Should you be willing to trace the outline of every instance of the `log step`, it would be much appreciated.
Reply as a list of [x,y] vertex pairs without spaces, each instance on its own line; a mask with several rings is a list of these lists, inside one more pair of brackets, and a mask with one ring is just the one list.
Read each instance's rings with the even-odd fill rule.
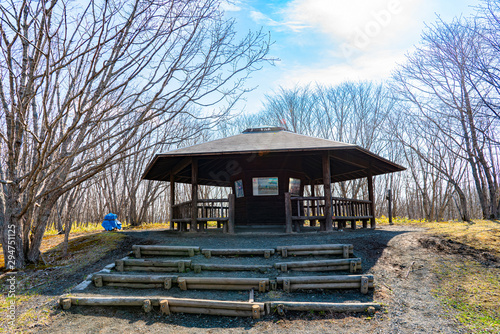
[[374,303],[343,303],[309,302],[273,301],[262,303],[234,301],[208,300],[180,298],[166,297],[94,297],[62,296],[59,300],[60,306],[66,310],[74,306],[135,306],[142,307],[145,312],[150,312],[155,307],[160,307],[161,314],[168,315],[176,313],[207,314],[221,316],[239,316],[259,318],[267,314],[269,315],[276,311],[281,315],[287,310],[294,311],[303,311],[307,312],[314,311],[348,312],[370,312],[370,309],[377,310],[381,308],[380,304]]
[[181,290],[246,290],[255,289],[261,292],[269,291],[270,281],[268,278],[237,278],[215,277],[180,277],[176,280]]
[[380,309],[381,305],[377,303],[339,303],[317,302],[298,302],[277,301],[267,302],[266,301],[265,306],[269,315],[274,310],[282,316],[285,310],[296,311],[303,311],[307,312],[314,311],[347,312],[371,312],[372,310],[369,308],[373,308],[373,311]]
[[165,275],[136,275],[114,274],[106,274],[98,273],[93,275],[92,279],[96,287],[111,286],[117,287],[138,288],[159,288],[170,289],[173,283],[177,282],[177,276]]
[[341,255],[345,258],[348,258],[353,255],[353,244],[324,244],[322,245],[305,245],[283,246],[279,246],[276,248],[278,252],[282,257],[295,256],[325,255]]
[[189,260],[167,261],[169,260],[155,260],[133,259],[124,259],[115,261],[115,267],[117,271],[135,271],[158,272],[185,272],[186,268],[191,268],[191,261]]
[[374,279],[373,275],[333,275],[329,276],[306,276],[284,277],[277,277],[277,284],[282,285],[284,292],[290,292],[302,289],[306,290],[319,289],[360,289],[361,293],[365,294],[368,293],[368,288],[373,288],[374,284]]
[[269,265],[244,265],[222,264],[192,264],[191,267],[196,273],[203,270],[208,271],[257,271],[264,272],[273,268],[273,266]]
[[316,272],[323,271],[337,271],[342,270],[349,271],[352,273],[356,272],[357,270],[361,270],[361,258],[350,258],[348,259],[320,260],[310,261],[303,261],[283,262],[275,263],[274,267],[284,272],[289,270],[296,271],[303,271],[308,272],[312,271]]
[[63,309],[68,309],[72,306],[141,306],[145,312],[150,312],[153,307],[160,307],[161,312],[166,315],[173,313],[181,313],[204,314],[223,316],[244,316],[248,317],[259,318],[265,314],[265,307],[264,303],[256,303],[233,301],[207,300],[166,297],[156,297],[152,298],[144,297],[85,297],[65,296],[60,298],[59,303]]
[[210,258],[212,256],[238,256],[242,255],[247,256],[254,255],[263,256],[266,258],[268,258],[275,253],[275,249],[202,249],[202,253],[206,258]]
[[144,256],[194,256],[200,253],[200,248],[195,246],[173,246],[151,245],[133,245],[132,249],[136,258],[139,259]]

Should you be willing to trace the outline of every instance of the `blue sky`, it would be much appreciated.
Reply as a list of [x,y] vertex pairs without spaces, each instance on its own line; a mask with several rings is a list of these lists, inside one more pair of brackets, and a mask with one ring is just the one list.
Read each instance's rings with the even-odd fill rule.
[[426,24],[434,23],[438,15],[447,22],[456,16],[468,16],[475,11],[474,6],[479,6],[480,0],[294,0],[233,0],[231,4],[225,5],[226,15],[236,18],[238,30],[242,32],[263,28],[265,32],[270,31],[273,44],[270,56],[281,59],[273,66],[267,66],[261,71],[254,73],[250,85],[259,87],[247,96],[247,101],[240,106],[247,113],[254,113],[260,111],[266,95],[278,90],[279,86],[292,87],[297,84],[319,83],[326,85],[334,85],[347,80],[368,80],[381,81],[388,77],[397,63],[404,63],[405,55],[420,41],[420,35]]

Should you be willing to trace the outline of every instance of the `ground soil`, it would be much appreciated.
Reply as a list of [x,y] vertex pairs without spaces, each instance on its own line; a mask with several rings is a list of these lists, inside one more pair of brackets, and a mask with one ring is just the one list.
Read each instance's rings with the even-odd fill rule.
[[[340,302],[347,301],[374,301],[382,304],[383,308],[373,316],[365,314],[324,314],[308,312],[289,312],[284,316],[272,315],[259,319],[223,317],[182,314],[174,314],[168,317],[162,316],[157,308],[147,315],[139,308],[91,307],[72,307],[68,312],[55,307],[50,325],[33,328],[34,332],[49,333],[243,333],[379,333],[464,333],[468,332],[455,320],[453,311],[446,310],[434,296],[433,290],[437,287],[437,278],[431,270],[442,261],[461,261],[463,256],[477,257],[472,251],[465,249],[458,253],[455,245],[428,234],[421,227],[399,226],[386,226],[374,230],[336,231],[332,233],[307,233],[290,235],[265,233],[229,236],[218,233],[190,234],[177,234],[167,231],[140,231],[126,232],[128,237],[121,247],[81,273],[60,280],[58,285],[42,293],[55,305],[55,297],[81,281],[83,277],[126,255],[132,244],[194,245],[207,248],[261,248],[302,244],[353,243],[354,255],[363,259],[363,273],[374,274],[376,287],[367,295],[361,295],[358,290],[308,291],[297,293],[270,292],[256,295],[255,301],[277,300],[318,301]],[[213,299],[247,300],[249,294],[241,292],[213,292],[181,291],[176,288],[166,291],[131,291],[119,289],[96,289],[90,286],[86,294],[123,295],[127,293],[138,295],[163,293],[172,296]],[[499,259],[485,254],[480,260],[498,266]],[[255,257],[236,260],[246,263],[261,263],[265,259]],[[208,261],[201,255],[192,259],[201,263]],[[234,262],[235,258],[221,258],[217,261]],[[276,255],[270,261],[275,262],[283,260]],[[259,278],[263,273],[245,273]],[[267,276],[280,275],[275,272],[267,272]]]

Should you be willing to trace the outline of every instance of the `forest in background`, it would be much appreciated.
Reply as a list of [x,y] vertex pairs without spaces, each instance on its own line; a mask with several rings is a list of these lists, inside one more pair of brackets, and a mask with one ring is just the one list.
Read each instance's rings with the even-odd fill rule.
[[[73,222],[101,222],[105,214],[113,212],[132,225],[168,221],[169,183],[141,180],[142,174],[154,154],[239,133],[247,128],[262,125],[280,126],[297,133],[355,144],[406,167],[408,171],[375,178],[375,198],[379,216],[385,213],[387,188],[393,191],[394,215],[431,221],[455,219],[500,218],[500,1],[484,1],[474,17],[459,17],[448,23],[438,20],[422,33],[422,41],[395,70],[391,79],[384,82],[348,82],[335,86],[306,85],[280,89],[267,95],[260,113],[252,115],[238,114],[237,103],[248,90],[244,81],[250,74],[273,62],[269,54],[270,38],[261,32],[252,32],[238,40],[233,21],[225,18],[217,0],[113,3],[91,1],[87,7],[77,8],[70,2],[15,2],[11,5],[1,5],[0,126],[0,217],[4,254],[8,254],[8,226],[15,226],[16,267],[38,261],[41,239],[48,226],[52,225],[69,235]],[[367,198],[364,179],[334,184],[334,196]],[[201,188],[200,198],[224,196],[228,190]],[[178,202],[189,199],[189,186],[177,185]]]

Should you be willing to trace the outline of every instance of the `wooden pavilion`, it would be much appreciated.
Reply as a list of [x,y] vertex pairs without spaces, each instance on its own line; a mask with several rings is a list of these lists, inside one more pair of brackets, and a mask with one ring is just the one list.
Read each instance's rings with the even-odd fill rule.
[[[406,169],[356,145],[295,134],[278,127],[249,128],[241,134],[155,155],[143,175],[143,179],[166,181],[170,182],[170,225],[173,230],[175,222],[179,230],[203,231],[208,221],[216,221],[227,233],[234,233],[234,226],[265,225],[282,225],[289,234],[295,225],[297,231],[307,219],[313,227],[319,221],[321,231],[332,231],[335,225],[342,229],[349,221],[353,229],[359,221],[366,229],[369,220],[371,228],[375,228],[373,176],[400,171]],[[332,197],[331,183],[367,177],[368,200],[361,200]],[[231,187],[232,191],[226,199],[211,199],[199,198],[198,185]],[[175,203],[175,186],[177,182],[191,184],[191,200],[183,203]],[[323,196],[315,196],[314,189],[320,184],[323,188]],[[311,186],[311,196],[304,197],[304,186]]]

